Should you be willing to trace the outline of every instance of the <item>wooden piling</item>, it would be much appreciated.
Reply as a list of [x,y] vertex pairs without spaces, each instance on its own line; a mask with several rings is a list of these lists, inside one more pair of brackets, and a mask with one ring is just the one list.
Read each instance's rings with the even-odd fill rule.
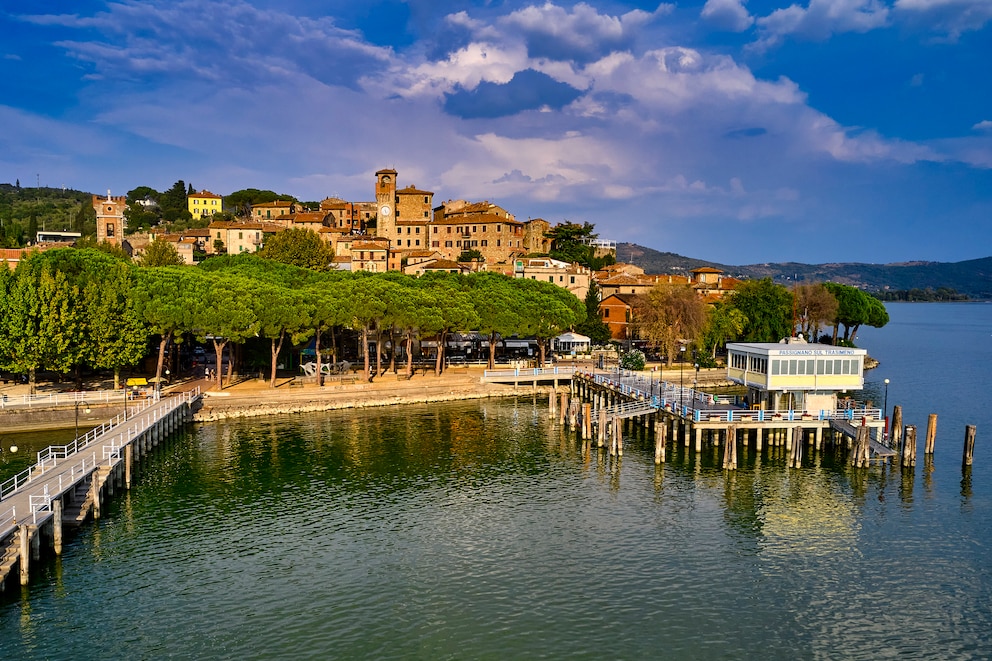
[[928,421],[926,437],[925,455],[929,455],[934,453],[934,449],[937,425],[937,414],[933,413],[928,416]]
[[795,439],[792,445],[788,464],[790,468],[801,468],[802,464],[802,439],[804,435],[804,429],[800,426],[796,426],[793,432]]
[[597,447],[604,447],[606,440],[607,416],[606,408],[600,408],[598,412],[597,439]]
[[30,533],[28,524],[22,524],[19,528],[19,556],[20,584],[25,587],[29,582],[30,554]]
[[665,462],[666,440],[667,426],[660,422],[656,421],[655,426],[655,455],[654,460],[656,465],[658,465]]
[[552,389],[549,399],[549,419],[554,419],[556,415],[556,391]]
[[125,473],[125,485],[127,489],[130,489],[132,485],[132,474],[133,452],[132,444],[125,445],[125,465],[124,469]]
[[736,448],[737,444],[736,440],[737,432],[737,428],[733,425],[729,425],[725,431],[725,435],[723,468],[729,470],[737,470],[737,455]]
[[889,447],[893,449],[898,449],[900,446],[902,438],[902,409],[900,405],[895,405],[893,408],[891,427],[891,438]]
[[52,499],[52,514],[53,536],[53,545],[55,554],[58,556],[62,554],[63,540],[63,534],[62,521],[63,507],[62,496]]
[[591,419],[592,413],[592,404],[587,402],[582,404],[582,439],[585,440],[591,438],[591,431],[592,423]]
[[976,432],[976,425],[967,425],[965,429],[965,435],[963,457],[963,466],[971,466],[973,462],[973,457]]
[[901,465],[904,467],[914,467],[916,462],[916,427],[912,425],[905,426],[903,441],[903,446],[901,454]]

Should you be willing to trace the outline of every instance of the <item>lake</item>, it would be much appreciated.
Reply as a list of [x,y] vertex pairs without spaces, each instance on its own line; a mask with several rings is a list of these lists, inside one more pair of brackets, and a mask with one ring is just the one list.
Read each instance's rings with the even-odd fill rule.
[[[653,441],[632,435],[621,460],[582,452],[580,446],[547,419],[547,396],[250,419],[196,425],[142,465],[136,487],[112,501],[101,520],[70,536],[63,558],[49,562],[28,588],[0,593],[0,659],[206,658],[237,659],[359,658],[412,659],[601,658],[771,659],[988,658],[992,655],[992,420],[984,378],[992,359],[992,304],[891,304],[888,327],[860,330],[857,343],[882,363],[867,374],[868,396],[881,405],[888,377],[888,405],[902,404],[906,423],[918,425],[921,445],[929,412],[940,414],[936,456],[909,473],[889,466],[856,471],[831,452],[806,457],[803,469],[788,469],[784,450],[747,451],[738,471],[724,472],[717,451],[671,451],[664,467],[653,466]],[[978,425],[975,466],[965,473],[960,463],[965,423]]]

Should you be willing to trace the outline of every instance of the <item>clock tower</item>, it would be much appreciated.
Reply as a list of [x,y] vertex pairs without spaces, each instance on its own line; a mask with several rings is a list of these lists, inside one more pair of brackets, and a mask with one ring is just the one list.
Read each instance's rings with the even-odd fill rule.
[[392,169],[384,169],[376,172],[376,199],[377,223],[376,236],[388,238],[391,244],[396,235],[396,171]]

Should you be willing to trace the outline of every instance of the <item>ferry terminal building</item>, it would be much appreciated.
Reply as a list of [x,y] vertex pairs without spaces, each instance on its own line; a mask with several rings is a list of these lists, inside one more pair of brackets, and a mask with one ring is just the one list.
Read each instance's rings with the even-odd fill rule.
[[728,343],[727,375],[730,381],[746,386],[748,390],[747,401],[753,409],[792,410],[815,414],[838,409],[838,393],[864,389],[864,360],[868,352],[863,349],[814,344],[791,338],[780,343]]

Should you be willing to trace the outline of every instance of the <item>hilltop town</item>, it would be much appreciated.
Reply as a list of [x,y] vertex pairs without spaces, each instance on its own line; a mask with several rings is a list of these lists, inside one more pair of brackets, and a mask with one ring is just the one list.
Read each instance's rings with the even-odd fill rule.
[[[594,282],[600,314],[613,340],[630,340],[633,334],[630,327],[637,298],[660,283],[690,286],[705,302],[714,302],[733,290],[738,281],[717,268],[704,266],[683,274],[648,274],[639,266],[616,262],[616,242],[597,238],[589,225],[582,240],[588,247],[592,264],[551,258],[554,227],[541,217],[518,220],[512,212],[492,202],[449,199],[437,204],[433,192],[410,184],[400,188],[399,172],[387,167],[375,172],[371,201],[351,201],[329,196],[316,206],[280,199],[230,207],[223,196],[207,190],[187,191],[185,202],[192,226],[178,231],[155,227],[136,232],[128,226],[129,211],[135,207],[154,208],[158,203],[149,197],[129,200],[129,196],[91,195],[97,242],[121,247],[133,260],[140,261],[153,241],[169,243],[186,265],[194,265],[209,257],[259,252],[271,237],[288,230],[312,230],[333,252],[330,269],[379,273],[394,271],[417,277],[430,272],[465,273],[493,270],[512,277],[548,281],[564,288],[583,300]],[[39,231],[34,248],[41,250],[62,246],[81,237],[81,232]],[[6,249],[0,255],[12,269],[20,258],[21,250]]]

